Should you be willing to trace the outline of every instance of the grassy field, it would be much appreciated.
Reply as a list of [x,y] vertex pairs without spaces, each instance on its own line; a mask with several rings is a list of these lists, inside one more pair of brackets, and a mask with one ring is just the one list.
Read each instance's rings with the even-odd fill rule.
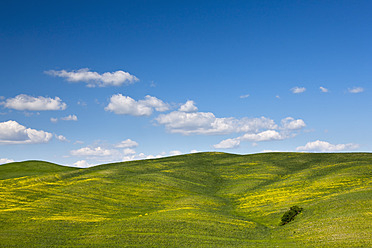
[[[0,247],[372,247],[372,154],[362,153],[315,154],[293,153],[268,153],[242,156],[222,153],[199,153],[166,158],[102,165],[86,169],[69,168],[45,162],[35,161],[0,165]],[[294,204],[304,209],[293,221],[283,226],[279,225],[281,217]]]

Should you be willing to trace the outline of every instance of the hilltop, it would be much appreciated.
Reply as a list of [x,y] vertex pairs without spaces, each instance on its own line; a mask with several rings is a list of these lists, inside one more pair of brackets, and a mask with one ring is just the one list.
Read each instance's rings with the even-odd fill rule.
[[[372,247],[372,154],[366,153],[309,154],[303,153],[271,153],[247,155],[238,155],[222,153],[198,153],[165,158],[108,164],[85,169],[70,168],[44,162],[34,161],[7,164],[0,168],[0,247],[48,247],[52,246],[75,247],[229,247]],[[282,216],[293,205],[302,206],[303,210],[293,221],[283,226],[279,225]]]
[[38,176],[46,174],[53,172],[57,173],[61,172],[65,172],[75,170],[77,169],[75,168],[63,166],[48,162],[40,161],[25,161],[23,162],[17,162],[9,163],[4,165],[0,165],[0,180],[5,179],[21,177],[38,175]]

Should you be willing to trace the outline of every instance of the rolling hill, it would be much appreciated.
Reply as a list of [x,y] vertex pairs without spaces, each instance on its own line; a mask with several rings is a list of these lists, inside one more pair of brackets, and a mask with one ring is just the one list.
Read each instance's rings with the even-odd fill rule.
[[[372,247],[372,154],[366,153],[307,154],[303,153],[271,153],[247,155],[237,155],[222,153],[198,153],[158,159],[135,161],[102,165],[86,169],[76,169],[38,161],[15,163],[0,166],[0,247]],[[283,226],[279,225],[282,216],[293,204],[302,207],[303,211],[291,222]]]

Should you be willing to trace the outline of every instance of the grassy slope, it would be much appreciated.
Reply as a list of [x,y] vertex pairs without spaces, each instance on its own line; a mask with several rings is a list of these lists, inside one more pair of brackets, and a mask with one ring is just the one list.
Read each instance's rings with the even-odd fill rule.
[[[372,184],[372,154],[315,154],[279,153],[248,155],[244,156],[218,153],[200,153],[159,159],[103,165],[83,170],[57,170],[55,166],[46,174],[25,176],[24,172],[18,171],[22,177],[8,176],[0,169],[5,179],[0,181],[0,247],[46,247],[50,246],[129,247],[298,247],[372,247]],[[286,226],[279,226],[281,216],[291,206],[297,204],[305,210]]]
[[60,172],[76,170],[76,168],[62,166],[55,164],[47,162],[39,161],[27,161],[23,162],[19,162],[9,163],[4,165],[0,165],[0,180],[5,179],[20,177],[29,176],[40,175],[47,174],[51,172],[57,173]]

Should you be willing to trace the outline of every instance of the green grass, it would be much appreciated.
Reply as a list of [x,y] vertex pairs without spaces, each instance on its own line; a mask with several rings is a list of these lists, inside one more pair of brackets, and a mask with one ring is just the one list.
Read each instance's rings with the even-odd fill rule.
[[0,180],[19,177],[32,176],[36,175],[39,176],[45,174],[51,173],[52,172],[56,173],[77,170],[76,168],[62,166],[55,164],[47,162],[39,161],[27,161],[23,162],[19,162],[11,163],[3,165],[0,165]]
[[[268,153],[242,156],[222,153],[199,153],[166,158],[102,165],[86,169],[75,169],[37,161],[7,164],[0,167],[0,247],[372,247],[372,154],[362,153],[345,154]],[[294,204],[304,209],[294,220],[280,227],[281,216]]]

